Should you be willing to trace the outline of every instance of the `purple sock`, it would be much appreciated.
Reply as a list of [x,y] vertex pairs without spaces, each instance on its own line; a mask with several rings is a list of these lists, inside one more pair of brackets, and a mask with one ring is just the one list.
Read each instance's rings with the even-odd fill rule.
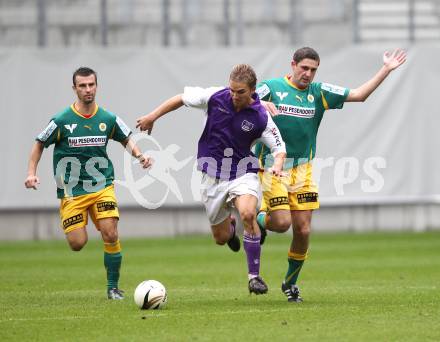
[[260,265],[260,259],[261,249],[260,240],[260,236],[251,235],[245,231],[243,235],[243,246],[247,256],[248,270],[249,278],[255,277],[259,275]]

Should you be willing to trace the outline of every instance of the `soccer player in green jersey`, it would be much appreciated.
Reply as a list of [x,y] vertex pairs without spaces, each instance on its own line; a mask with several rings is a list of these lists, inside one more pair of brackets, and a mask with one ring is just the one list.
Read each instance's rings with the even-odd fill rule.
[[[312,179],[312,161],[316,152],[316,138],[319,126],[326,109],[342,109],[344,102],[364,102],[391,72],[406,61],[406,53],[399,49],[383,53],[383,67],[370,79],[354,90],[325,83],[315,83],[313,80],[320,63],[319,55],[313,48],[305,47],[295,51],[291,64],[292,72],[288,76],[263,81],[256,88],[261,99],[273,103],[274,121],[278,127],[286,144],[287,156],[285,165],[286,177],[280,178],[271,177],[266,171],[260,178],[263,186],[264,202],[257,216],[257,221],[264,237],[265,229],[277,232],[285,232],[293,225],[293,238],[288,253],[288,269],[282,284],[282,290],[289,302],[302,302],[297,285],[298,276],[308,252],[311,227],[312,210],[319,209],[318,190]],[[266,146],[260,144],[255,148],[263,168],[271,167],[272,159]]]
[[123,294],[118,285],[122,256],[117,227],[119,214],[113,186],[114,172],[112,163],[108,157],[106,150],[108,140],[112,139],[119,142],[131,152],[144,168],[148,168],[151,164],[150,158],[142,154],[139,149],[130,138],[131,130],[118,116],[102,108],[95,103],[95,98],[97,87],[97,75],[91,68],[80,67],[73,75],[73,89],[78,99],[71,105],[53,117],[47,126],[38,136],[30,154],[28,169],[28,175],[25,181],[25,187],[35,189],[39,182],[37,175],[37,167],[44,149],[54,143],[53,162],[53,170],[57,185],[57,196],[61,199],[60,210],[61,224],[71,249],[78,252],[86,245],[88,238],[86,227],[89,214],[104,241],[104,264],[107,274],[107,295],[109,299],[124,299]]

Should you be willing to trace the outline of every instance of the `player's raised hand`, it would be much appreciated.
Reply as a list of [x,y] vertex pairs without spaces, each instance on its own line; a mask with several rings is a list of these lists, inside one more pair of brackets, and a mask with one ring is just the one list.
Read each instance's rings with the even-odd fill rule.
[[385,51],[383,58],[384,66],[386,67],[391,71],[395,69],[405,62],[406,60],[406,53],[404,50],[400,49],[395,49],[393,52]]
[[152,131],[155,119],[152,113],[151,113],[137,119],[136,129],[137,128],[138,128],[142,131],[147,131],[148,134],[151,134],[151,130]]
[[28,188],[34,188],[32,189],[37,190],[37,185],[40,184],[39,178],[35,175],[30,175],[32,176],[28,176],[25,181],[25,187]]

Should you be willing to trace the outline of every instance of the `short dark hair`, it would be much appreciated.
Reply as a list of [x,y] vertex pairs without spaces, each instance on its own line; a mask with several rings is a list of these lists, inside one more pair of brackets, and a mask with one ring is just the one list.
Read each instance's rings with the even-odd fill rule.
[[230,74],[229,80],[236,81],[236,82],[245,83],[253,90],[256,86],[257,78],[255,72],[251,66],[247,64],[239,64],[234,66]]
[[307,47],[302,47],[294,52],[293,59],[296,63],[298,63],[304,59],[311,59],[317,61],[319,65],[320,59],[319,55],[313,48]]
[[85,67],[79,67],[73,74],[73,85],[76,86],[76,77],[79,76],[87,76],[94,75],[95,77],[95,82],[97,86],[97,73],[93,70],[91,68]]

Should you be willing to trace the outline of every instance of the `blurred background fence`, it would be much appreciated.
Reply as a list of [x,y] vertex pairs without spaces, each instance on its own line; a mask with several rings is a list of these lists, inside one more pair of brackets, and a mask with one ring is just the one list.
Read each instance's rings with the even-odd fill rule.
[[370,41],[397,40],[413,41],[418,40],[435,40],[440,38],[440,6],[437,0],[233,0],[44,0],[0,0],[0,46],[38,46],[42,47],[98,45],[105,46],[235,46],[266,46],[307,43],[311,45],[318,43],[343,44]]
[[[327,112],[318,135],[318,158],[326,164],[320,175],[320,196],[323,207],[314,214],[314,229],[323,231],[419,230],[440,229],[440,162],[437,157],[440,141],[437,131],[440,122],[436,106],[440,51],[439,0],[395,0],[234,0],[0,0],[0,70],[3,77],[0,88],[4,136],[0,150],[3,162],[0,177],[4,182],[0,196],[0,239],[61,238],[54,184],[51,173],[51,150],[46,150],[38,170],[42,181],[39,191],[25,190],[23,186],[28,154],[35,137],[55,113],[72,103],[71,74],[80,65],[90,66],[99,72],[98,103],[120,115],[133,128],[137,117],[146,113],[167,98],[181,91],[185,85],[225,85],[232,65],[245,62],[254,66],[260,79],[279,77],[289,73],[292,50],[305,45],[314,46],[321,53],[321,64],[316,80],[353,88],[367,80],[381,67],[381,55],[384,50],[400,46],[408,49],[409,61],[396,72],[363,104],[346,104],[343,110]],[[189,160],[186,164],[172,169],[171,163],[165,167],[178,185],[178,192],[170,190],[170,182],[152,176],[141,195],[161,204],[155,211],[142,208],[124,184],[126,180],[123,150],[114,143],[109,149],[116,168],[117,192],[121,210],[121,228],[125,236],[158,236],[209,232],[208,224],[194,188],[198,178],[193,169],[197,141],[203,127],[203,114],[193,110],[182,109],[157,123],[153,137],[157,140],[144,143],[143,148],[157,154],[172,156],[178,161]],[[372,190],[377,175],[383,186]],[[133,167],[139,179],[144,175]],[[377,162],[371,170],[371,157]],[[371,183],[369,192],[363,189]]]

